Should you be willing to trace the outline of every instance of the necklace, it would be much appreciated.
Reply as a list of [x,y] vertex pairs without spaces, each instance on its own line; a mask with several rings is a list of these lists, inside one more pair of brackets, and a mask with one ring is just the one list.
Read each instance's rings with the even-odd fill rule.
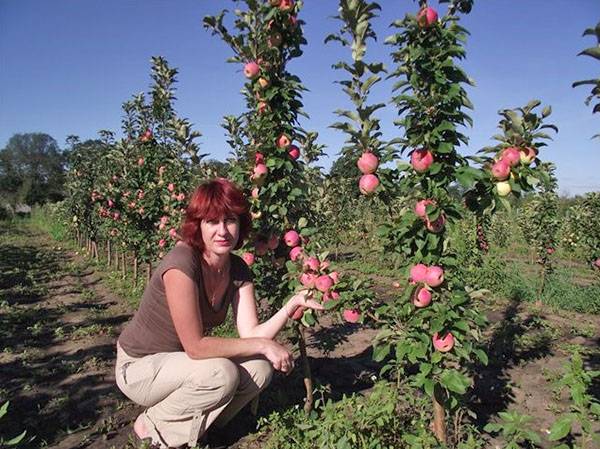
[[203,280],[205,295],[212,307],[219,306],[218,301],[221,300],[226,289],[223,282],[224,281],[229,270],[229,261],[222,267],[214,269],[204,260],[202,260]]

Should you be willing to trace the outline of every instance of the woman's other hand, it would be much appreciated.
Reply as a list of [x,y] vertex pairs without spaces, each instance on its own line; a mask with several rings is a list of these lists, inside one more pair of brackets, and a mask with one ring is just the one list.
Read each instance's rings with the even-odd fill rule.
[[281,371],[287,374],[294,368],[294,362],[292,354],[282,345],[272,340],[264,339],[263,342],[263,348],[262,352],[272,365],[275,370]]
[[297,293],[290,299],[286,305],[286,309],[288,313],[288,317],[292,318],[297,319],[303,315],[299,312],[302,312],[308,308],[315,310],[324,310],[323,305],[319,303],[312,298],[312,294],[309,290],[303,289]]

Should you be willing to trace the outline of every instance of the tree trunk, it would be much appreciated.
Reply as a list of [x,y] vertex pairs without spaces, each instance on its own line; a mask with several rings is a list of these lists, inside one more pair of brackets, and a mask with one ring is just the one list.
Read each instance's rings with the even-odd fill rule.
[[114,263],[115,271],[119,271],[119,258],[118,251],[116,248],[114,251]]
[[146,278],[147,282],[149,282],[152,274],[152,264],[149,262],[148,261],[146,268]]
[[134,254],[133,261],[133,276],[134,286],[137,286],[138,274],[138,259],[136,254]]
[[107,267],[110,267],[112,262],[111,245],[111,241],[109,240],[108,239],[106,248],[107,250]]
[[311,371],[310,366],[307,355],[305,338],[304,327],[301,325],[299,325],[299,347],[301,356],[301,360],[303,372],[303,377],[306,395],[305,401],[304,410],[307,414],[311,412],[313,408],[314,401],[313,394],[313,383]]
[[433,427],[434,425],[434,433],[439,442],[445,444],[447,441],[447,436],[445,418],[445,411],[442,404],[439,403],[434,396],[433,398],[434,418]]
[[124,250],[121,254],[121,274],[123,279],[125,279],[126,275],[126,257],[125,252]]

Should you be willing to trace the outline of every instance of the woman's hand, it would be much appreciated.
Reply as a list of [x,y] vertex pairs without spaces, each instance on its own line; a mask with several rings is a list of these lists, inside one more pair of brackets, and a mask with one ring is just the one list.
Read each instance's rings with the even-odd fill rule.
[[272,365],[275,370],[281,371],[287,374],[294,368],[294,362],[292,354],[282,345],[272,340],[264,339],[263,342],[263,348],[262,352]]
[[296,319],[296,320],[301,318],[304,311],[308,308],[315,310],[324,310],[323,305],[312,299],[312,293],[308,290],[305,289],[300,291],[291,298],[286,305],[286,309],[289,318]]

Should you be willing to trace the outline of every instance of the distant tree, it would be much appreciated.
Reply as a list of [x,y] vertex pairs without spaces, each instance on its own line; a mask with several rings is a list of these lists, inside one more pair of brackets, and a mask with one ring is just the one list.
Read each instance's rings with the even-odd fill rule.
[[64,198],[64,187],[65,159],[55,139],[44,133],[27,133],[13,135],[4,149],[0,150],[0,196],[13,205],[20,202],[28,204],[42,203],[58,201]]

